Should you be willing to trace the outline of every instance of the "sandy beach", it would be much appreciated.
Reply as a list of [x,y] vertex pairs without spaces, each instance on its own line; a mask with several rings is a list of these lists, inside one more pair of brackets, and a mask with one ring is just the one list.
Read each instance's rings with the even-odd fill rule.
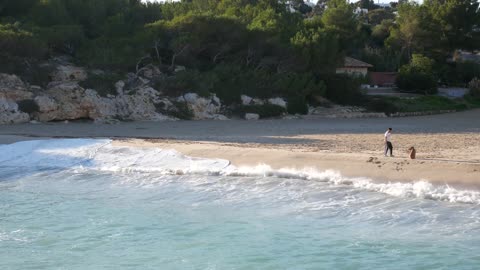
[[[246,121],[241,120],[223,121],[132,122],[113,125],[86,123],[57,123],[10,125],[0,127],[0,143],[11,143],[24,140],[55,138],[111,138],[115,140],[115,144],[139,147],[156,147],[174,149],[189,156],[227,159],[237,166],[255,166],[261,164],[270,165],[273,169],[288,168],[296,169],[335,170],[348,177],[367,177],[379,182],[428,180],[433,183],[480,188],[480,109],[457,113],[416,117],[367,119],[307,119]],[[392,137],[395,157],[383,157],[383,134],[387,127],[392,127],[394,132]],[[409,160],[407,150],[412,145],[417,149],[417,159]]]

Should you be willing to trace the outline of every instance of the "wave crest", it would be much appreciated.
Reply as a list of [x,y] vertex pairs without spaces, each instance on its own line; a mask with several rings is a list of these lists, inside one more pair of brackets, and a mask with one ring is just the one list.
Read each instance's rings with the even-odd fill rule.
[[299,170],[285,168],[276,170],[265,164],[251,167],[236,167],[227,160],[197,158],[186,156],[174,150],[169,150],[151,147],[145,148],[118,146],[113,146],[111,140],[79,139],[56,139],[19,142],[14,144],[0,146],[0,173],[2,167],[22,168],[22,172],[43,169],[57,169],[96,170],[117,173],[133,173],[138,172],[145,173],[166,174],[215,175],[235,177],[263,177],[286,178],[302,180],[326,182],[335,185],[347,185],[355,188],[388,194],[396,197],[419,198],[459,203],[480,204],[480,192],[473,190],[458,190],[447,185],[434,185],[425,180],[414,181],[409,183],[377,183],[367,178],[348,178],[335,171],[330,170],[320,171],[310,168]]

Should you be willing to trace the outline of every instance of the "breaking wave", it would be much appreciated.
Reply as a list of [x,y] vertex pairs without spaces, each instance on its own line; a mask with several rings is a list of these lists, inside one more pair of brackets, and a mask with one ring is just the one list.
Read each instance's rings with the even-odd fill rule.
[[72,170],[102,171],[114,173],[137,173],[195,175],[205,175],[237,177],[260,177],[285,178],[312,181],[324,182],[334,185],[345,185],[364,190],[383,193],[399,197],[430,199],[455,203],[463,203],[480,204],[480,192],[473,190],[459,190],[446,185],[434,185],[424,180],[414,181],[407,183],[378,183],[366,178],[349,178],[331,170],[322,171],[306,168],[302,170],[286,169],[273,169],[269,166],[264,164],[252,167],[238,167],[231,164],[228,160],[197,158],[186,156],[174,150],[169,150],[152,147],[145,148],[137,147],[115,146],[109,139],[54,139],[19,142],[13,144],[0,146],[0,181],[2,177],[2,168],[14,168],[23,172],[32,172],[49,169],[65,170],[74,169]]

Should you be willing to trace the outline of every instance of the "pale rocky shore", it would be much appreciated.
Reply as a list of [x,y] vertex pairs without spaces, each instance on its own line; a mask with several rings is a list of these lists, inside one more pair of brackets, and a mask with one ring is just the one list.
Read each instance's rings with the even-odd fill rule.
[[160,91],[153,88],[155,76],[162,76],[158,68],[151,66],[145,67],[136,73],[129,73],[109,87],[107,93],[94,89],[82,86],[82,82],[86,81],[88,77],[106,75],[104,71],[89,71],[85,69],[60,60],[52,60],[53,63],[47,63],[54,71],[49,74],[50,82],[45,86],[32,85],[24,81],[17,75],[0,73],[0,124],[14,124],[31,122],[43,122],[81,120],[90,120],[100,123],[114,123],[122,121],[167,121],[176,120],[181,108],[174,104],[179,103],[191,110],[191,118],[197,120],[209,119],[226,120],[225,116],[219,114],[222,105],[220,100],[214,94],[209,97],[201,97],[194,93],[189,93],[179,96],[166,96]]
[[[190,156],[228,159],[236,166],[255,166],[261,164],[270,165],[273,169],[292,168],[299,170],[306,168],[321,171],[331,169],[350,177],[367,177],[380,182],[395,181],[411,181],[426,180],[434,183],[458,186],[480,187],[480,109],[458,113],[404,118],[329,119],[325,118],[309,119],[244,121],[240,120],[220,121],[129,122],[112,125],[85,123],[57,123],[5,125],[0,128],[0,143],[11,143],[24,140],[52,138],[113,138],[115,144],[142,147],[156,147],[174,149]],[[395,158],[383,157],[383,133],[387,127],[392,127],[394,131],[393,140]],[[407,149],[414,145],[418,152],[416,161],[408,159]]]

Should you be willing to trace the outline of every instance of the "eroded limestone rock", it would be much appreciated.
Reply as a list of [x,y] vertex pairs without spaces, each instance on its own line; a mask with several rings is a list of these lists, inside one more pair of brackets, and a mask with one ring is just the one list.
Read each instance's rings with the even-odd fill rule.
[[30,121],[30,118],[28,114],[20,111],[18,107],[18,106],[19,105],[12,100],[5,99],[7,98],[0,97],[0,124],[8,124],[25,123]]
[[185,102],[190,110],[192,111],[195,120],[215,119],[220,120],[224,120],[229,119],[225,116],[220,114],[221,106],[221,102],[219,98],[215,95],[208,97],[201,97],[197,95],[199,94],[193,93],[188,93],[184,95],[177,98],[177,102]]

